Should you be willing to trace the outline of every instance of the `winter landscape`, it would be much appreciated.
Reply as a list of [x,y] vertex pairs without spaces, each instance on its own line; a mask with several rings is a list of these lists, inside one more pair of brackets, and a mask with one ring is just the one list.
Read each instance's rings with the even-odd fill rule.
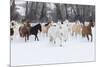
[[[11,41],[10,39],[11,58],[11,66],[31,65],[49,64],[66,63],[82,62],[86,62],[95,61],[95,47],[96,47],[95,43],[96,33],[95,28],[96,30],[95,21],[95,6],[93,5],[88,5],[70,4],[52,3],[26,1],[12,0],[10,2],[10,23],[11,21],[10,31]],[[36,25],[40,24],[40,27],[38,26]],[[29,24],[30,26],[30,27],[26,25]],[[38,27],[40,28],[38,29],[37,27]],[[25,37],[24,35],[25,33]]]

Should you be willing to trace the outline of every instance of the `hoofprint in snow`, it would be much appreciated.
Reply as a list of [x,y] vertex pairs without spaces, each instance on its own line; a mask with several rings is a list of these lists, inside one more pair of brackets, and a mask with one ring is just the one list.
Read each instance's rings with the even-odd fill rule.
[[[66,42],[61,43],[64,45],[61,48],[58,44],[60,43],[58,38],[57,41],[56,39],[57,43],[55,45],[49,42],[49,41],[48,37],[44,36],[40,36],[40,34],[38,35],[39,37],[39,41],[35,41],[34,39],[34,35],[30,36],[30,37],[29,41],[25,42],[24,38],[20,38],[19,34],[20,33],[16,32],[14,37],[12,41],[11,39],[11,64],[12,66],[23,65],[30,65],[45,64],[59,63],[63,63],[78,62],[93,61],[95,61],[95,26],[92,30],[93,36],[93,42],[87,41],[87,39],[85,38],[83,38],[80,36],[75,37],[69,36],[69,40]],[[17,28],[16,30],[18,30]]]

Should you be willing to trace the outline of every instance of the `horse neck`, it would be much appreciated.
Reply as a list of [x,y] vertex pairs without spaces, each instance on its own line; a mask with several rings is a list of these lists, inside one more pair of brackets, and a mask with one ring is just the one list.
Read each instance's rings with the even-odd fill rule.
[[87,29],[91,29],[92,26],[89,24],[87,27],[86,25]]
[[41,31],[41,27],[42,29],[41,24],[40,27],[39,25],[37,29]]
[[45,28],[49,29],[51,27],[49,25]]
[[89,23],[88,28],[91,28],[92,27],[91,23]]

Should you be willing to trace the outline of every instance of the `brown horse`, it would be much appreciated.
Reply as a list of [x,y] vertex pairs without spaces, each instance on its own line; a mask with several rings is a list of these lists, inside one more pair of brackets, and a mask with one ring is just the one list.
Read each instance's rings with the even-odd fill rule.
[[89,42],[90,38],[89,40],[89,34],[91,37],[91,43],[92,41],[92,29],[90,28],[94,27],[94,25],[92,21],[91,20],[87,26],[83,25],[82,30],[82,36],[85,37],[86,36]]
[[27,39],[28,40],[29,40],[30,30],[31,26],[28,22],[22,26],[19,27],[19,31],[20,37],[25,37],[25,43]]

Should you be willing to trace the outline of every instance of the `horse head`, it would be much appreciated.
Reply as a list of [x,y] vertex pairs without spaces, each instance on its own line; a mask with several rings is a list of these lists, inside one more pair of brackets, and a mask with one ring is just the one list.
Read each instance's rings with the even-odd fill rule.
[[41,24],[38,24],[37,26],[39,31],[41,32],[42,31],[42,27]]
[[95,24],[94,23],[91,19],[89,25],[92,27],[94,27]]

